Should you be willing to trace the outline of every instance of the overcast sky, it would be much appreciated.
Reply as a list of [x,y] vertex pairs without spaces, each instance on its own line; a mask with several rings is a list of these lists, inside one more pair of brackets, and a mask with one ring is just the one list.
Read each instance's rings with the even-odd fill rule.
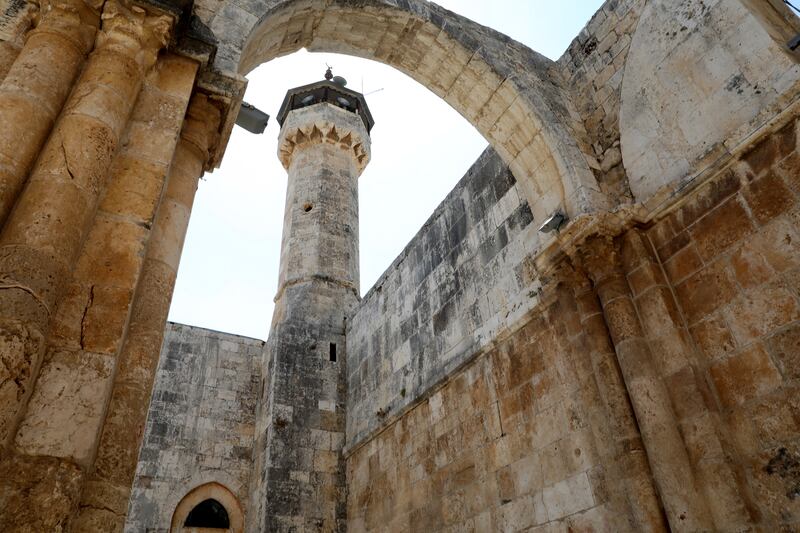
[[[402,73],[380,63],[337,54],[311,54],[303,51],[263,64],[248,75],[249,83],[245,100],[274,117],[288,89],[322,79],[326,63],[334,66],[334,73],[348,79],[350,88],[364,93],[377,124],[372,131],[372,161],[359,179],[360,222],[361,292],[365,294],[486,147],[486,140],[444,101]],[[276,155],[279,127],[273,117],[264,135],[254,135],[236,127],[230,140],[221,168],[203,178],[199,185],[169,317],[177,322],[263,339],[267,339],[276,289],[287,176]],[[599,0],[573,0],[567,3],[538,0],[441,0],[438,4],[509,35],[555,61],[603,2]]]

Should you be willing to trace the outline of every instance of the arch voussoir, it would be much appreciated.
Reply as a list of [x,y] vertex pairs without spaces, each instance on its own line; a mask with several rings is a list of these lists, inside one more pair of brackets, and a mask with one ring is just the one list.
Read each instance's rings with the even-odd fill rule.
[[[525,193],[536,218],[542,218],[561,208],[571,217],[607,208],[608,204],[590,169],[580,136],[585,134],[571,109],[568,93],[551,74],[552,62],[509,38],[430,3],[416,0],[399,5],[389,0],[366,0],[354,3],[348,0],[310,1],[274,0],[263,5],[248,7],[248,13],[259,21],[249,28],[247,41],[239,48],[222,52],[225,57],[238,57],[238,74],[245,74],[260,64],[303,48],[313,51],[342,53],[383,62],[408,75],[446,101],[479,131],[509,165]],[[227,27],[221,21],[211,27]],[[223,49],[227,45],[223,34],[221,41]]]

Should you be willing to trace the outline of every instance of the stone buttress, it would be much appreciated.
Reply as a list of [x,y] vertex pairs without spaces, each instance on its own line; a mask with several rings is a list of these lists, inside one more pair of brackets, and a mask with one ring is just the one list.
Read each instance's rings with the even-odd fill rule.
[[346,531],[346,493],[344,461],[341,452],[344,443],[346,386],[345,355],[345,325],[359,301],[358,208],[358,178],[369,161],[371,117],[362,96],[328,80],[290,91],[277,118],[282,125],[279,142],[279,156],[289,174],[282,243],[278,293],[272,325],[265,356],[269,368],[261,399],[254,454],[256,478],[251,487],[250,529],[262,531],[281,531],[306,527],[327,531]]

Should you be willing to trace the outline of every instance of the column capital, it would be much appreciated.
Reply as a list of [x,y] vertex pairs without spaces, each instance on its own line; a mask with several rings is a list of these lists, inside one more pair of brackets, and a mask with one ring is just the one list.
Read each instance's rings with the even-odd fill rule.
[[29,3],[31,7],[31,18],[34,29],[28,34],[28,38],[36,34],[49,33],[57,35],[76,48],[79,54],[83,55],[89,52],[94,45],[97,29],[100,24],[100,16],[103,4],[102,0],[34,0]]
[[591,282],[586,273],[581,267],[581,265],[576,265],[575,261],[566,258],[554,268],[550,274],[550,279],[554,285],[562,285],[577,293],[591,290]]
[[362,120],[359,116],[327,103],[322,103],[291,111],[283,124],[279,137],[278,155],[284,167],[288,170],[296,150],[316,144],[328,144],[336,146],[351,153],[355,161],[359,176],[363,172],[371,157],[371,141]]
[[609,235],[597,234],[586,239],[575,251],[576,258],[593,283],[597,284],[611,275],[620,272],[622,265],[619,247],[615,241],[615,238]]
[[160,50],[168,43],[172,27],[175,19],[172,15],[160,13],[156,14],[151,14],[141,7],[128,5],[120,0],[108,0],[105,4],[102,15],[102,28],[97,37],[96,48],[115,52],[135,60],[142,72],[146,72],[154,65]]
[[204,93],[196,92],[192,97],[189,104],[181,133],[181,140],[187,143],[197,151],[203,163],[205,169],[208,165],[212,154],[220,138],[219,131],[222,113],[218,106]]

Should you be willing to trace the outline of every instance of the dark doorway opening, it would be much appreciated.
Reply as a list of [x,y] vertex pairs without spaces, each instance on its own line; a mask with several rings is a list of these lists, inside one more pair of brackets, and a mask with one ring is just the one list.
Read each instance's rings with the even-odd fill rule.
[[217,529],[228,529],[230,525],[228,514],[224,506],[214,499],[206,499],[192,509],[185,521],[184,527],[197,527]]

